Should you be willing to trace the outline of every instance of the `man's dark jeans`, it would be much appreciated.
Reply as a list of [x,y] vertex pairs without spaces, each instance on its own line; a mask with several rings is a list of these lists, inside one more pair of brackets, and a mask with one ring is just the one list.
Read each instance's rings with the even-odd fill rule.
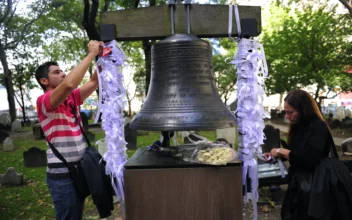
[[85,200],[80,198],[77,194],[72,179],[65,179],[55,180],[47,178],[46,181],[53,200],[56,214],[56,220],[77,220],[82,219],[84,204]]

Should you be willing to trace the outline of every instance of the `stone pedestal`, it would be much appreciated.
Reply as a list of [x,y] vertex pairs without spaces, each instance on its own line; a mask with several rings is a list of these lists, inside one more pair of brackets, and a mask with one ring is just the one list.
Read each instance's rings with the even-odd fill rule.
[[125,166],[124,180],[126,213],[126,220],[178,220],[182,219],[207,220],[242,220],[242,169],[241,162],[235,161],[225,166],[212,166],[200,164],[188,163],[181,160],[174,159],[170,156],[159,154],[142,149],[138,149]]

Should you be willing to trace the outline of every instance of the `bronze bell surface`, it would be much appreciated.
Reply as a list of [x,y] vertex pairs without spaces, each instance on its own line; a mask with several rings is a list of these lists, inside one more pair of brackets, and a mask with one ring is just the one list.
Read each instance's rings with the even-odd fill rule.
[[148,94],[140,112],[134,118],[131,122],[130,128],[140,130],[169,131],[208,130],[213,130],[219,128],[234,127],[234,116],[226,107],[219,96],[214,83],[214,79],[212,69],[212,49],[210,43],[190,34],[173,34],[157,43],[152,47],[151,76],[151,80]]

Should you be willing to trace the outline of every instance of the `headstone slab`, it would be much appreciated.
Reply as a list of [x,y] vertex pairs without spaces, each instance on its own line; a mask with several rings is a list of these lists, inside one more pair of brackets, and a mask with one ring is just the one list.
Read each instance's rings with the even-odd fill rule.
[[9,137],[9,133],[5,131],[0,130],[0,144],[2,144],[5,140],[5,139]]
[[87,115],[85,114],[87,113],[81,112],[80,111],[80,115],[82,122],[84,131],[88,131],[89,127],[88,122],[89,119]]
[[347,109],[345,113],[346,117],[350,117],[351,118],[352,117],[352,113],[350,109]]
[[342,150],[343,154],[350,155],[352,154],[352,138],[348,138],[343,141],[341,143]]
[[36,147],[32,147],[27,151],[23,152],[24,164],[25,167],[42,167],[47,165],[47,158],[46,151],[44,150],[42,150]]
[[45,138],[45,136],[40,123],[35,123],[32,128],[33,130],[33,134],[35,138],[36,139],[40,139]]
[[279,129],[275,129],[272,125],[265,125],[265,127],[263,131],[265,136],[264,143],[262,146],[262,151],[263,153],[268,152],[270,152],[272,148],[276,148],[280,147],[281,143],[280,142],[280,131]]
[[230,145],[231,143],[232,147],[234,147],[236,142],[236,134],[237,132],[235,127],[231,127],[227,128],[221,129],[216,129],[216,137],[217,139],[222,138],[226,139]]
[[0,174],[0,185],[9,186],[18,186],[23,185],[23,174],[21,173],[17,173],[14,167],[9,167],[6,172],[5,174]]
[[18,132],[22,130],[22,126],[20,121],[18,120],[14,120],[16,121],[12,122],[11,131],[14,132]]
[[345,116],[345,114],[344,107],[340,106],[338,108],[337,106],[336,114],[336,118],[340,120],[342,120]]
[[127,123],[124,128],[125,136],[125,140],[127,143],[127,149],[131,150],[132,149],[136,149],[137,147],[137,130],[131,129],[130,127],[130,123]]
[[9,137],[8,137],[4,140],[3,145],[3,151],[13,151],[14,149],[13,143],[11,138]]

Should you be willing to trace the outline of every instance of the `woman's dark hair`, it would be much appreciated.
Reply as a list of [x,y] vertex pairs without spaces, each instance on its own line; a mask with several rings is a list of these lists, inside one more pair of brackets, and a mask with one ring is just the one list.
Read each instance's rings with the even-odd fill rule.
[[311,95],[307,92],[303,90],[294,90],[290,92],[289,92],[285,98],[284,101],[300,113],[300,116],[298,120],[297,124],[290,124],[289,126],[288,139],[288,144],[290,144],[292,140],[296,127],[300,124],[307,124],[313,121],[313,120],[320,119],[324,122],[324,119],[320,111],[316,102]]
[[35,77],[37,81],[44,91],[46,91],[45,87],[40,83],[40,79],[43,78],[44,78],[48,79],[49,67],[52,66],[58,66],[58,63],[54,61],[49,61],[44,63],[37,68],[35,73]]

